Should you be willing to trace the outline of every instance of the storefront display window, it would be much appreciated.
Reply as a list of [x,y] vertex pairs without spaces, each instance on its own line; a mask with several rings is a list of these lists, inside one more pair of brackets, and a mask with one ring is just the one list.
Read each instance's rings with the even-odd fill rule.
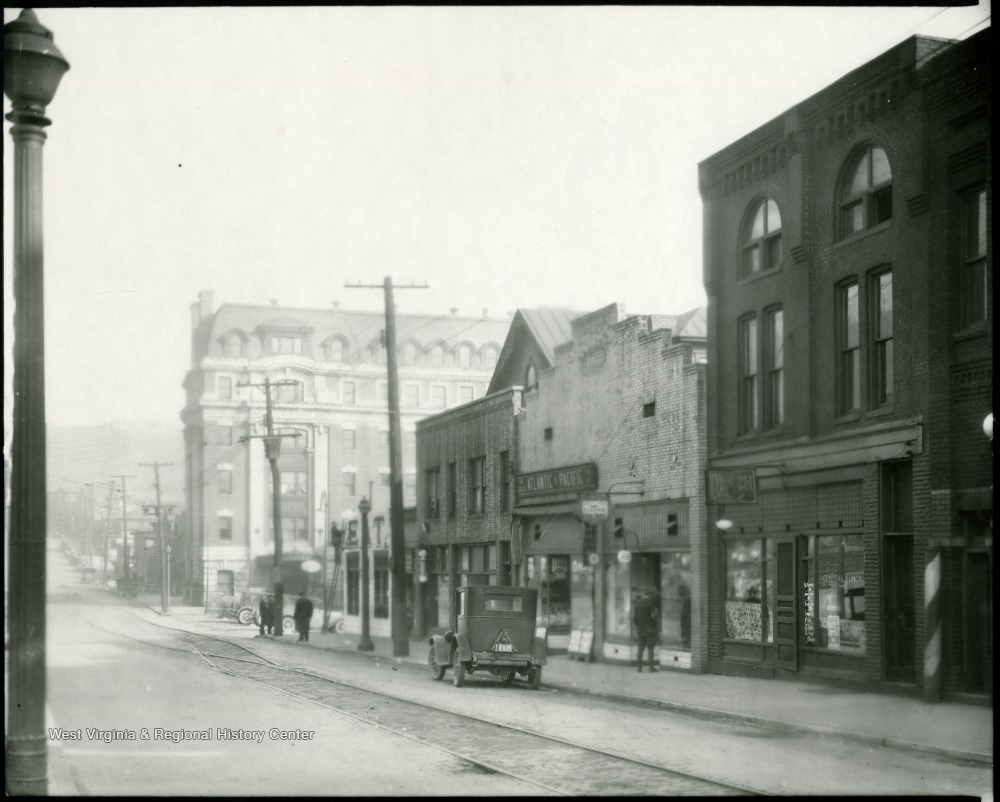
[[862,535],[810,536],[805,560],[806,570],[803,585],[805,603],[803,634],[806,645],[858,655],[865,654],[864,549]]
[[690,559],[689,553],[663,553],[661,557],[660,578],[661,630],[661,643],[665,648],[690,650],[691,626]]
[[762,637],[762,599],[761,595],[762,579],[761,540],[756,539],[726,541],[727,594],[726,599],[726,632],[729,639],[760,642]]
[[450,608],[451,594],[451,588],[448,573],[442,573],[437,576],[437,588],[438,624],[442,626],[451,626]]
[[572,557],[571,562],[570,591],[571,601],[572,629],[593,629],[594,623],[594,568],[580,557]]
[[568,555],[534,555],[529,563],[529,586],[538,588],[537,621],[539,626],[544,625],[556,631],[564,630],[569,631],[571,622],[570,559]]

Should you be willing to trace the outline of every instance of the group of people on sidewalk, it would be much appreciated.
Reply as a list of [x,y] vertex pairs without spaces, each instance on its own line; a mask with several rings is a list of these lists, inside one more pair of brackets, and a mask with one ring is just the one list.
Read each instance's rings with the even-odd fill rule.
[[[305,595],[305,591],[301,591],[295,605],[293,615],[296,630],[299,636],[298,642],[308,642],[311,619],[314,611],[313,602]],[[261,597],[259,605],[259,636],[272,635],[275,621],[274,597],[268,593]]]

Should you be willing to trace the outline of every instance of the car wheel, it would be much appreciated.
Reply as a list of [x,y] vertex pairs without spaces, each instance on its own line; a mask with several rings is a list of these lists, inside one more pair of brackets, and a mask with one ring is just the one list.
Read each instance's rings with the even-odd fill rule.
[[435,651],[433,647],[431,647],[429,652],[428,663],[431,678],[436,681],[442,680],[445,672],[445,668],[437,663],[435,657]]
[[529,689],[536,690],[539,688],[541,682],[542,670],[541,666],[536,666],[529,671],[527,679]]
[[342,618],[335,623],[334,629],[337,634],[345,632],[345,622]]
[[249,625],[253,621],[254,617],[252,610],[249,608],[241,608],[237,615],[238,622],[243,625]]
[[460,661],[455,661],[453,669],[453,683],[455,687],[460,688],[464,683],[466,672],[466,664]]
[[516,676],[516,672],[515,669],[506,670],[500,674],[500,679],[504,685],[508,685],[512,684]]

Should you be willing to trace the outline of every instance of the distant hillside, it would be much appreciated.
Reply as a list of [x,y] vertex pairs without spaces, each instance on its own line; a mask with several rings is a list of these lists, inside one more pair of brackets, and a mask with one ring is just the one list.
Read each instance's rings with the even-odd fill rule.
[[[140,467],[139,463],[173,463],[160,469],[162,502],[183,505],[184,491],[184,449],[183,430],[181,422],[145,421],[130,421],[125,423],[64,427],[50,424],[47,428],[47,488],[49,492],[60,489],[73,492],[89,482],[99,485],[120,484],[119,475],[125,474],[129,497],[138,501],[155,502],[154,470],[149,467]],[[98,487],[96,498],[103,499],[107,491]]]

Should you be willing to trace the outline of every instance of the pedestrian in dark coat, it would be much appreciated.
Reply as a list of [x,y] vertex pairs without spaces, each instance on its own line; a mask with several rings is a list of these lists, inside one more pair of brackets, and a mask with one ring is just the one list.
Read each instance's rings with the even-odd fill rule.
[[638,644],[638,671],[642,673],[643,657],[644,651],[648,649],[650,673],[654,673],[658,671],[654,661],[654,647],[657,641],[659,630],[659,613],[654,591],[647,591],[635,602],[632,613],[632,622]]
[[266,595],[261,598],[259,605],[259,616],[260,620],[259,629],[259,634],[263,636],[266,630],[267,634],[273,634],[273,607],[272,602],[269,596]]
[[297,630],[299,634],[299,642],[308,642],[309,638],[309,630],[314,608],[312,601],[305,596],[305,592],[303,590],[296,602],[294,612],[294,617]]

